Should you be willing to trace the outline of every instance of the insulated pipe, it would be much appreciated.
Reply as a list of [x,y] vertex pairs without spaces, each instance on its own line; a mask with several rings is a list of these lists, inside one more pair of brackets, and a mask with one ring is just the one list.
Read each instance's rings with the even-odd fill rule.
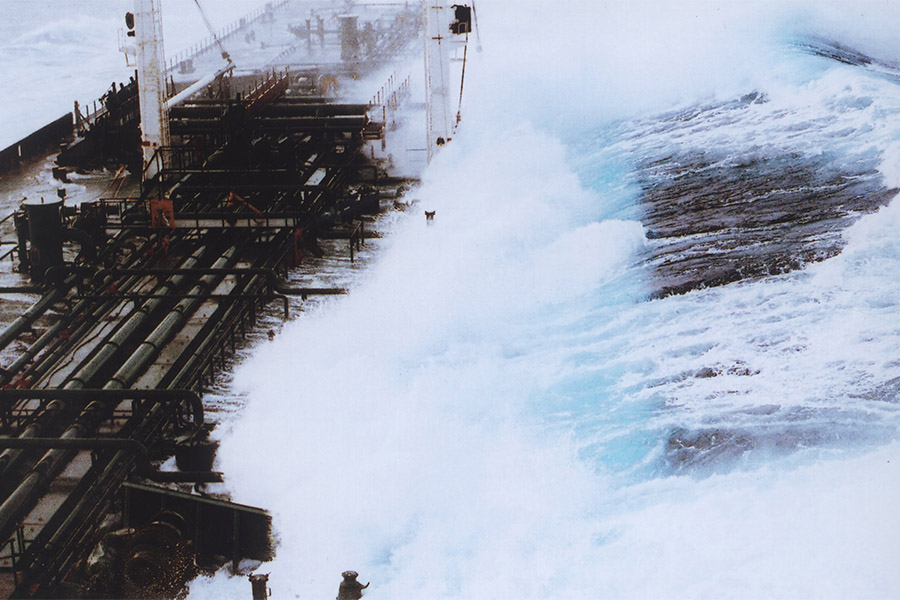
[[[51,327],[14,362],[0,379],[4,383],[17,372],[38,352],[52,340],[65,323],[60,321]],[[64,408],[63,403],[56,401],[52,401],[43,408],[40,414],[18,437],[36,437],[46,425],[53,421],[54,417]],[[96,323],[94,322],[110,310],[113,302],[109,301],[102,304],[88,314],[81,325],[71,333],[71,339],[80,339],[82,334]],[[7,449],[0,453],[0,477],[18,467],[23,451]],[[55,362],[60,349],[52,351],[49,357],[45,356],[42,361],[44,368],[36,371],[39,375]],[[71,311],[71,315],[77,315],[90,303],[81,300]],[[130,287],[139,278],[133,277],[126,281],[126,286]],[[0,393],[15,394],[14,390]],[[56,389],[57,393],[63,392]]]
[[168,99],[165,104],[165,108],[168,110],[185,100],[195,93],[203,88],[222,75],[234,69],[234,65],[230,64],[215,72],[205,76],[181,92]]
[[[104,387],[104,389],[125,389],[139,376],[142,371],[155,357],[171,336],[175,334],[179,326],[196,308],[200,304],[201,298],[196,297],[203,293],[205,287],[212,284],[217,277],[213,275],[206,275],[201,278],[199,283],[186,293],[187,298],[182,299],[163,319],[151,333],[131,355]],[[237,251],[237,247],[231,247],[212,265],[211,270],[224,269],[231,263]]]
[[[149,316],[163,301],[162,295],[148,300],[121,326],[115,332],[83,367],[63,386],[67,389],[75,389],[86,387],[91,378],[113,357],[118,353],[119,349],[146,320]],[[201,246],[182,264],[183,268],[195,267],[208,248]],[[160,287],[167,289],[177,288],[184,280],[184,275],[174,275]]]
[[34,304],[24,313],[13,321],[0,335],[0,349],[4,348],[27,328],[51,306],[56,302],[62,299],[64,295],[62,291],[58,289],[54,289],[46,294]]

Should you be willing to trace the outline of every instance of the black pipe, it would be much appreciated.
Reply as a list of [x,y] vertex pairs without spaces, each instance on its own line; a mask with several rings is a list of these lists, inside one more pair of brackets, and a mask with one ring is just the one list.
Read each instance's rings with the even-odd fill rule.
[[[120,325],[116,331],[94,354],[64,386],[69,389],[86,387],[87,382],[112,358],[118,354],[119,350],[148,319],[151,313],[162,304],[162,298],[158,295],[152,299],[145,296],[141,299],[146,300],[140,307],[131,314],[124,324]],[[183,268],[189,268],[196,265],[208,250],[207,246],[201,246],[182,263]],[[183,275],[174,275],[159,287],[169,290],[175,289],[185,280]]]
[[[196,385],[207,360],[223,342],[224,330],[237,327],[235,315],[237,303],[220,304],[193,343],[185,351],[164,379],[167,385],[176,385],[183,388]],[[254,264],[253,268],[259,274],[246,278],[236,284],[233,293],[247,294],[258,290],[262,284],[258,276],[271,274],[270,283],[278,280],[273,266],[280,263],[283,257],[283,255],[270,255]],[[289,231],[283,229],[272,242],[273,247],[284,248],[291,235]],[[285,303],[286,312],[289,306],[287,297],[279,296]]]
[[[40,361],[28,370],[33,376],[32,381],[36,383],[53,365],[57,364],[61,354],[78,341],[87,330],[94,326],[112,309],[116,299],[111,296],[101,303],[85,300],[80,301],[69,310],[68,317],[65,321],[60,321],[52,326],[20,356],[11,366],[20,369],[47,344],[54,338],[51,332],[58,332],[62,329],[68,329],[68,336],[49,353],[42,356]],[[138,281],[138,277],[132,277],[123,281],[118,282],[119,289],[129,289]],[[87,269],[79,267],[75,270],[77,274],[81,268],[91,273],[96,269]],[[50,269],[50,279],[55,278],[54,269]],[[101,282],[100,287],[104,286],[108,282]]]
[[[220,280],[222,276],[204,275],[158,323],[154,329],[136,349],[109,380],[103,388],[110,389],[121,389],[129,387],[139,376],[139,371],[146,368],[169,340],[179,331],[182,325],[197,308],[206,288],[212,288]],[[237,246],[230,246],[213,264],[212,269],[226,268],[234,263],[238,250]],[[183,277],[174,274],[173,279]]]
[[305,298],[312,295],[342,295],[347,293],[347,289],[338,287],[330,288],[298,287],[291,287],[284,284],[280,284],[275,288],[280,294],[299,296]]
[[[228,192],[240,189],[288,191],[293,192],[308,192],[325,194],[331,199],[337,197],[333,189],[323,185],[298,185],[289,183],[279,184],[263,184],[248,182],[250,183],[235,183],[230,185],[222,184],[208,184],[200,183],[180,186],[180,190],[189,191],[215,192],[219,191]],[[216,218],[234,216],[234,212],[194,212],[180,211],[174,215],[178,218],[203,218],[203,215],[210,215]],[[261,218],[293,218],[302,219],[309,218],[309,213],[296,211],[288,212],[270,212],[266,211]],[[246,216],[254,216],[252,212],[246,212]]]
[[[291,118],[287,117],[259,118],[253,120],[251,126],[270,131],[276,130],[282,133],[357,133],[362,131],[369,122],[368,116],[335,116],[333,117],[305,117]],[[204,133],[220,133],[226,130],[221,119],[197,119],[188,121],[173,121],[170,125],[171,133],[175,135],[184,135]]]
[[7,367],[0,374],[0,385],[5,385],[10,382],[15,375],[30,362],[39,351],[57,337],[61,331],[65,328],[66,321],[60,320],[49,327],[45,331],[39,338],[24,351]]
[[[22,431],[17,436],[21,439],[38,437],[44,428],[51,424],[62,411],[64,407],[59,401],[46,406],[37,417]],[[22,452],[13,452],[8,449],[0,452],[0,480],[3,480],[8,472],[12,472],[19,467],[22,460]]]

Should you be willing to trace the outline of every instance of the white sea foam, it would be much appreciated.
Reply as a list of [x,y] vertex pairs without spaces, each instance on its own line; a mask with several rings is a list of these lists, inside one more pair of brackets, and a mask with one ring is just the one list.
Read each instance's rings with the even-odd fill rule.
[[[666,433],[674,426],[722,425],[766,429],[753,415],[773,404],[790,419],[805,411],[833,420],[829,403],[853,425],[869,418],[895,432],[897,417],[891,403],[840,405],[862,385],[870,390],[898,375],[887,357],[896,355],[896,338],[858,304],[868,287],[876,305],[891,297],[890,236],[890,208],[851,229],[847,253],[808,273],[637,305],[628,267],[644,243],[638,223],[604,220],[605,199],[584,189],[568,165],[566,147],[527,123],[554,113],[526,83],[527,61],[515,68],[508,62],[488,67],[462,135],[432,164],[418,198],[438,215],[431,228],[417,215],[399,225],[384,260],[349,298],[289,327],[276,342],[260,350],[237,376],[251,403],[223,441],[222,462],[240,499],[272,507],[281,544],[270,582],[280,594],[310,597],[334,593],[339,571],[353,567],[375,582],[367,597],[530,598],[701,596],[721,593],[733,597],[880,597],[898,584],[890,565],[897,555],[892,513],[895,443],[864,457],[841,460],[795,452],[770,467],[756,459],[737,471],[700,480],[689,477],[654,478]],[[221,577],[192,586],[192,597],[241,592],[246,581]],[[715,365],[744,365],[754,374],[680,380],[684,373]],[[511,69],[512,92],[483,87]],[[794,449],[815,441],[801,438],[817,428],[804,422]],[[863,447],[853,438],[831,452]],[[802,101],[794,110],[818,111]],[[852,325],[861,312],[867,328]],[[574,76],[558,76],[563,88]],[[827,102],[830,92],[812,91]]]
[[[810,33],[795,15],[813,14],[824,33],[885,32],[876,16],[841,20],[842,6],[702,3],[616,5],[478,4],[485,52],[472,65],[462,132],[427,171],[419,208],[438,211],[430,228],[418,214],[399,224],[380,264],[351,296],[289,327],[241,369],[236,379],[250,397],[248,409],[224,436],[220,459],[238,498],[272,508],[280,543],[270,582],[280,596],[311,597],[334,594],[341,570],[354,568],[373,583],[367,598],[783,597],[884,597],[897,589],[898,526],[891,507],[897,492],[897,443],[898,417],[893,386],[898,345],[894,206],[862,220],[845,234],[849,245],[841,256],[794,275],[641,303],[640,270],[631,269],[645,243],[639,223],[612,219],[623,198],[584,188],[589,168],[557,140],[615,118],[758,91],[768,96],[740,125],[706,121],[685,138],[658,136],[641,153],[682,145],[796,149],[814,154],[824,138],[839,157],[885,151],[897,131],[878,127],[885,114],[898,114],[888,85],[800,56],[783,58],[790,35]],[[676,430],[719,429],[723,453],[732,429],[734,458],[721,461],[718,475],[664,477],[667,435]],[[247,582],[222,576],[192,585],[192,598],[242,594]],[[824,117],[807,138],[790,130]],[[615,165],[609,154],[595,157],[595,170]],[[704,368],[719,376],[692,377]]]

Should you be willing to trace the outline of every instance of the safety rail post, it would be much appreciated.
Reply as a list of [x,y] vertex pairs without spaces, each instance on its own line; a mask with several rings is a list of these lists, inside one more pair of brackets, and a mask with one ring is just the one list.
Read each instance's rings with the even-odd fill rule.
[[[15,541],[18,543],[19,549],[18,554],[20,558],[24,554],[26,549],[24,525],[20,524],[16,529]],[[18,576],[14,565],[13,567],[14,579],[18,586]],[[14,555],[14,550],[11,544],[11,559]]]
[[354,262],[356,252],[360,251],[365,239],[365,234],[364,221],[360,221],[349,236],[350,261]]
[[[8,545],[10,554],[10,569],[12,574],[14,587],[18,587],[19,583],[16,565],[16,550],[15,548],[16,538],[10,538],[0,546],[2,548]],[[17,531],[17,538],[18,536],[18,529]]]

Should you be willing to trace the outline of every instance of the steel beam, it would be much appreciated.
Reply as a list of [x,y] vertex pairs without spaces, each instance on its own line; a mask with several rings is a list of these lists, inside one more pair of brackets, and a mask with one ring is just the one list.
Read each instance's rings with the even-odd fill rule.
[[99,389],[16,389],[12,390],[0,389],[0,405],[28,400],[59,400],[69,403],[76,403],[85,404],[90,401],[97,400],[119,403],[126,400],[137,400],[155,403],[184,402],[191,407],[193,422],[195,430],[199,430],[204,422],[204,411],[201,399],[194,391],[185,389],[133,389],[121,390]]
[[88,450],[116,450],[129,452],[135,458],[135,464],[139,476],[158,482],[222,482],[222,473],[211,471],[161,471],[153,467],[151,462],[148,448],[142,443],[137,440],[129,438],[83,438],[0,438],[0,449],[35,449],[44,450],[57,449],[81,451]]

